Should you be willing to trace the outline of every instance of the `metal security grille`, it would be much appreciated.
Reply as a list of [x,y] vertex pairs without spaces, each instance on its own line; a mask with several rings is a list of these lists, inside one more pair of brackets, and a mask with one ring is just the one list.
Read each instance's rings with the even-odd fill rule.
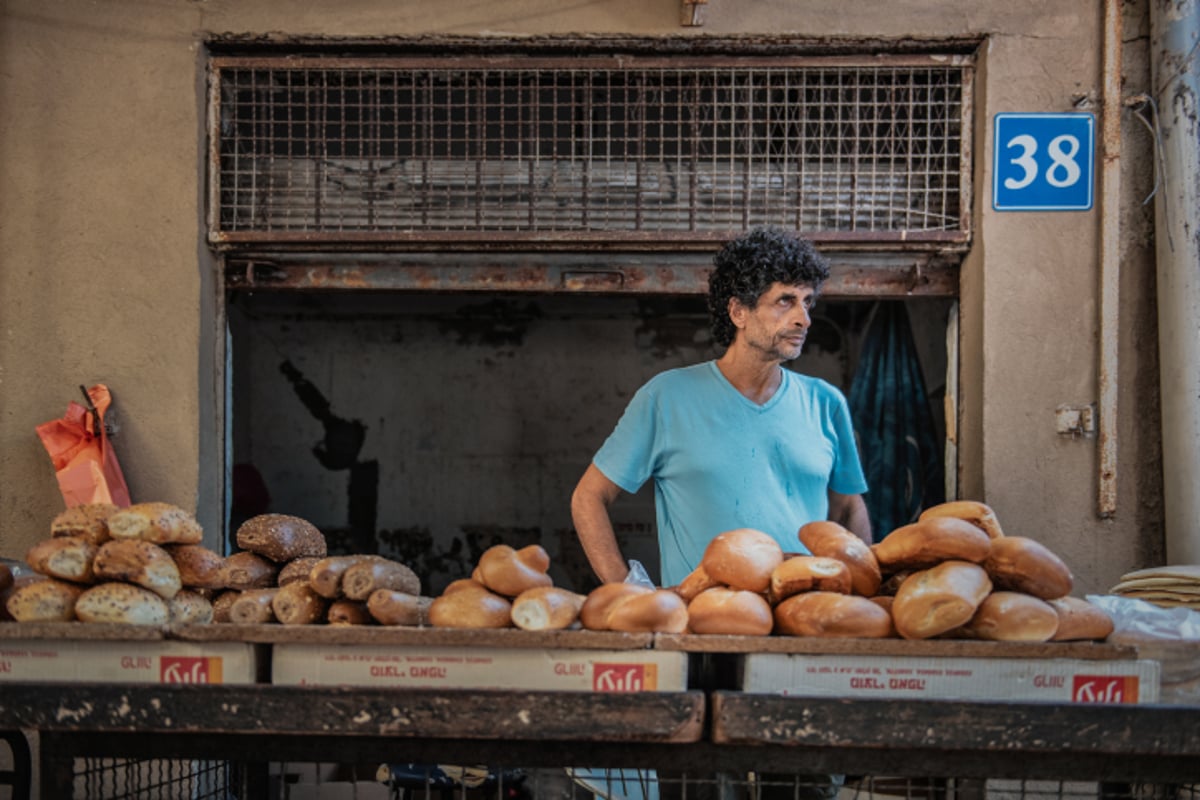
[[969,63],[961,57],[906,57],[863,64],[844,58],[732,58],[352,59],[214,58],[212,65],[212,235],[215,242],[473,241],[677,243],[718,239],[753,225],[776,224],[828,239],[950,242],[966,240],[969,188]]

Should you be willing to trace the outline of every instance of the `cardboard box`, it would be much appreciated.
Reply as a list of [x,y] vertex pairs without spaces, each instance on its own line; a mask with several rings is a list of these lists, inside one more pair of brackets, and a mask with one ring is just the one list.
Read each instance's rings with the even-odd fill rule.
[[279,643],[272,648],[272,683],[286,685],[342,685],[417,688],[472,688],[565,691],[631,692],[642,691],[684,691],[687,687],[687,653],[649,650],[601,650],[521,648],[474,648],[439,646],[382,646],[353,645],[335,646],[306,643]]
[[760,653],[743,656],[741,687],[746,692],[825,697],[1042,701],[1060,703],[1156,703],[1159,697],[1159,665],[1156,661],[1136,659],[1089,660],[1085,659],[928,657],[884,655]]
[[70,681],[75,682],[255,684],[258,674],[258,655],[253,644],[235,642],[125,641],[58,639],[0,639],[0,681]]

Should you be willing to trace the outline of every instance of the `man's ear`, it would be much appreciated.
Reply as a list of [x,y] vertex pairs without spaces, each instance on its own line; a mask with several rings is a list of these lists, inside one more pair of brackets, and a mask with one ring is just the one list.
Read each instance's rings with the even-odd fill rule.
[[736,298],[730,297],[728,304],[728,313],[731,320],[736,328],[740,328],[744,327],[746,316],[750,310]]

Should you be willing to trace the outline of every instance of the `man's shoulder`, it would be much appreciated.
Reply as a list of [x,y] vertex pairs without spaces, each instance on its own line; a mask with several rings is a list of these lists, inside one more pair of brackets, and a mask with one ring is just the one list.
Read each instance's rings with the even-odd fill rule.
[[712,381],[713,361],[704,361],[696,364],[668,369],[658,373],[645,383],[645,388],[654,391],[670,391],[681,387],[692,388]]
[[844,402],[844,393],[837,387],[825,379],[815,376],[788,370],[789,382],[795,392],[822,402]]

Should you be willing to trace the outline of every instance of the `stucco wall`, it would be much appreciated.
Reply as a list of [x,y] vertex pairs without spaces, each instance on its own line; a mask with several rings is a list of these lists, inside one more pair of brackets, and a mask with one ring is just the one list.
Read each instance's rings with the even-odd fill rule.
[[[1094,0],[964,3],[915,0],[889,3],[887,15],[874,3],[709,0],[703,28],[680,28],[678,0],[471,2],[348,0],[339,3],[134,0],[7,1],[0,15],[0,555],[19,558],[62,506],[48,461],[33,433],[34,425],[61,414],[81,383],[105,381],[114,392],[122,426],[116,444],[135,498],[167,500],[195,508],[207,528],[218,530],[222,339],[217,284],[203,239],[203,40],[212,33],[266,33],[328,36],[550,34],[582,33],[675,36],[793,33],[820,37],[984,37],[976,93],[975,239],[964,268],[959,433],[961,494],[991,502],[1009,531],[1038,537],[1060,551],[1075,569],[1082,591],[1103,590],[1124,570],[1153,562],[1161,553],[1151,251],[1142,200],[1149,191],[1148,143],[1135,120],[1126,117],[1122,282],[1118,511],[1111,521],[1096,517],[1096,440],[1063,438],[1054,432],[1054,408],[1096,400],[1099,256],[1098,213],[996,213],[988,201],[992,114],[1003,111],[1066,111],[1099,96],[1102,4]],[[1126,4],[1126,92],[1140,91],[1146,83],[1144,3]]]

